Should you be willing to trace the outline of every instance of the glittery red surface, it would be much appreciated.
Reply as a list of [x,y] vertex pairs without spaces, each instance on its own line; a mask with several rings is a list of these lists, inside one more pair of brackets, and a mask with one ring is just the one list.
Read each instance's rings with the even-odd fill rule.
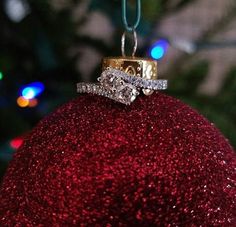
[[183,103],[173,98],[160,94],[155,94],[149,97],[140,97],[130,106],[125,106],[103,97],[88,95],[83,95],[60,108],[54,113],[42,120],[27,138],[11,163],[3,182],[0,194],[0,226],[97,226],[107,227],[116,226],[207,226],[236,226],[236,157],[233,150],[217,129],[201,116]]

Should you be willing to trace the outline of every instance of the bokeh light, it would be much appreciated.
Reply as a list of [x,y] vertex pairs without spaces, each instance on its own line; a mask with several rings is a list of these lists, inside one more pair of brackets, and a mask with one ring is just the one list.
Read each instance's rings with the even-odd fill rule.
[[22,92],[22,96],[27,99],[31,99],[35,97],[36,93],[34,88],[30,87],[25,87],[27,88],[24,88]]
[[156,60],[161,60],[159,59],[163,58],[167,51],[169,45],[168,41],[164,39],[161,39],[159,40],[151,47],[150,54],[152,58]]
[[24,0],[6,0],[5,5],[5,11],[9,18],[14,22],[19,22],[23,20],[30,12],[30,8],[28,2]]
[[0,72],[0,80],[4,79],[3,78],[3,74],[4,73]]
[[23,141],[23,139],[21,138],[16,138],[12,140],[11,139],[10,144],[11,148],[16,149],[17,149],[22,145]]
[[29,100],[24,98],[24,97],[21,96],[17,98],[17,103],[19,107],[24,108],[28,106],[29,104]]
[[36,97],[41,94],[44,90],[45,89],[43,83],[39,82],[36,82],[29,84],[22,89],[21,94],[25,99],[32,99]]
[[28,106],[32,108],[37,106],[38,104],[38,100],[36,99],[30,99],[29,102]]

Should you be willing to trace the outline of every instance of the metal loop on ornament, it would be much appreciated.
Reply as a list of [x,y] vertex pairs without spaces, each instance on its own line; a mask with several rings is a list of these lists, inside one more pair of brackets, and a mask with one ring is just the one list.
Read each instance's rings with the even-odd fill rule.
[[[133,48],[132,57],[134,57],[136,53],[138,44],[137,35],[137,34],[134,28],[132,29],[133,39],[134,44]],[[122,36],[121,41],[121,48],[122,56],[125,57],[126,57],[125,47],[126,39],[126,35],[127,31],[125,31]]]

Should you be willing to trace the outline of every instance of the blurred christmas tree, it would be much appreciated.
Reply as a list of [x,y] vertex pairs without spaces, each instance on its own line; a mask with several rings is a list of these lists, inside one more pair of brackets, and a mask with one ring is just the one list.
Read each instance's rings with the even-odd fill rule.
[[[17,147],[22,143],[22,139],[39,120],[63,103],[76,97],[75,85],[78,81],[95,80],[100,70],[100,61],[103,56],[120,55],[120,36],[123,29],[120,18],[120,0],[109,1],[105,0],[41,0],[37,1],[29,0],[5,0],[0,2],[0,25],[1,29],[0,44],[1,51],[0,56],[0,128],[1,132],[0,139],[0,175],[2,176],[9,160]],[[235,117],[236,109],[235,101],[236,97],[235,89],[236,85],[236,67],[229,63],[235,56],[235,51],[230,53],[224,48],[226,57],[230,54],[230,59],[222,64],[224,79],[220,80],[218,90],[210,94],[200,90],[211,71],[211,65],[215,58],[211,55],[200,57],[205,52],[197,49],[191,56],[177,49],[172,52],[173,46],[169,46],[169,49],[163,48],[156,56],[160,62],[158,68],[165,68],[164,75],[169,75],[170,85],[167,93],[181,99],[197,109],[218,127],[230,141],[232,145],[236,148],[236,121]],[[176,20],[185,14],[185,21],[191,24],[191,17],[203,18],[200,10],[196,9],[196,4],[204,8],[206,3],[212,0],[147,0],[143,2],[143,18],[138,31],[140,35],[140,55],[149,55],[153,42],[160,50],[163,40],[170,45],[171,32],[165,31],[168,23],[172,16]],[[215,0],[214,7],[218,7],[218,14],[206,15],[213,21],[201,30],[202,22],[194,26],[199,29],[187,30],[194,36],[194,41],[215,40],[218,34],[224,34],[235,26],[235,1],[228,0],[223,3]],[[177,42],[175,47],[186,47],[185,42]],[[135,8],[135,1],[130,1],[129,9]],[[175,57],[170,57],[174,51]],[[198,12],[193,15],[190,8],[194,12]],[[166,65],[165,60],[171,63]],[[154,42],[162,38],[160,42]],[[228,25],[232,26],[227,29]]]

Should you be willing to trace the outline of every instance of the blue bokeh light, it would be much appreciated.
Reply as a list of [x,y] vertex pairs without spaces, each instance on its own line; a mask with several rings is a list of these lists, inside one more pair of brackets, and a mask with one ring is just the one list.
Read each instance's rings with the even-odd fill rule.
[[163,58],[167,51],[169,44],[167,40],[161,39],[157,41],[152,47],[150,51],[150,54],[153,59],[158,60],[162,58]]
[[32,99],[36,97],[41,94],[44,90],[45,89],[44,85],[40,82],[35,82],[30,84],[29,84],[23,88],[21,92],[22,96],[26,99]]

